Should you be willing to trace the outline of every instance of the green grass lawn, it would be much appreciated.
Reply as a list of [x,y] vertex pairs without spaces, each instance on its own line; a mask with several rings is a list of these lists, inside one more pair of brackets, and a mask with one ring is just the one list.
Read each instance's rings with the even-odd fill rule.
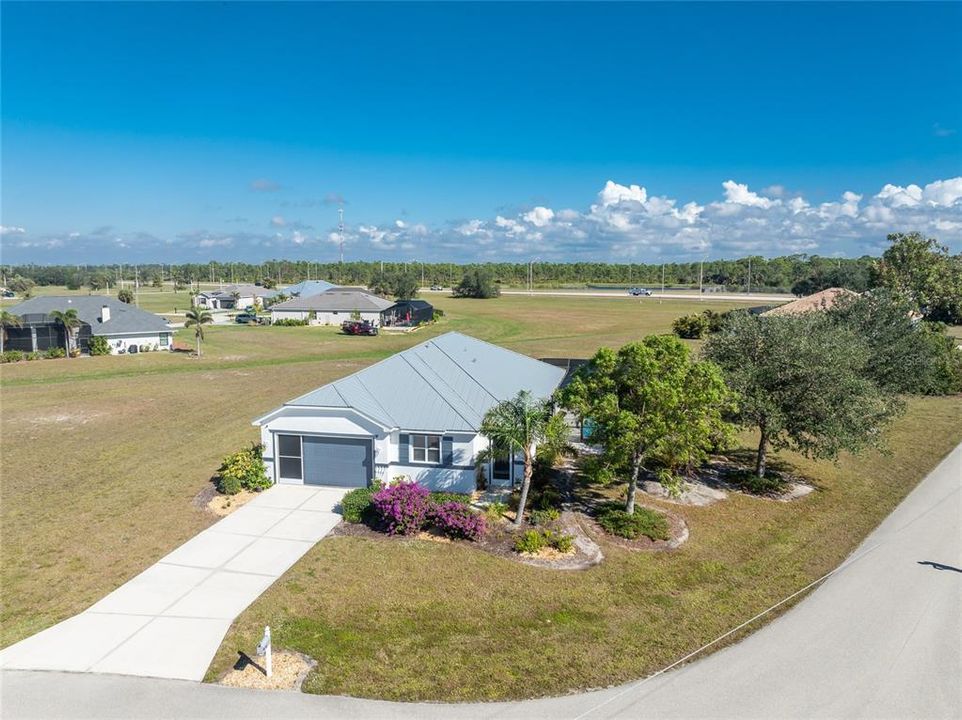
[[[519,697],[603,685],[636,677],[680,656],[836,565],[962,436],[962,399],[953,398],[915,400],[892,432],[892,456],[845,457],[838,466],[782,456],[819,481],[822,491],[789,506],[739,495],[714,507],[683,510],[693,536],[678,553],[632,554],[609,547],[601,567],[567,574],[523,566],[458,546],[334,537],[320,543],[238,620],[211,668],[212,677],[231,664],[239,648],[249,652],[264,623],[272,624],[276,646],[300,649],[321,661],[307,683],[308,690],[395,698],[454,699]],[[675,316],[707,308],[723,310],[731,305],[706,302],[510,296],[488,302],[431,297],[447,313],[443,322],[414,334],[368,338],[342,336],[330,328],[209,327],[202,360],[171,353],[34,362],[0,366],[0,476],[1,585],[0,644],[5,646],[84,609],[214,520],[192,505],[225,454],[258,437],[250,419],[295,396],[443,331],[459,330],[534,356],[587,356],[602,344],[617,345],[653,332],[666,332]],[[190,334],[180,330],[176,339],[189,343]]]

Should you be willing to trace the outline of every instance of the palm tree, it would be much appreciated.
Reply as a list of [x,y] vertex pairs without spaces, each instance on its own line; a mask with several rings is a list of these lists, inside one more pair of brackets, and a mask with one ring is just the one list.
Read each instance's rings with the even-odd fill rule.
[[481,423],[480,432],[487,437],[492,446],[506,448],[512,452],[520,449],[524,456],[524,473],[517,513],[514,524],[520,526],[522,521],[533,472],[534,446],[544,443],[557,446],[564,443],[563,433],[565,429],[562,424],[552,421],[552,407],[548,400],[537,400],[527,391],[521,391],[514,398],[500,402],[486,413]]
[[4,352],[4,344],[7,339],[7,328],[17,328],[22,327],[22,321],[20,317],[3,309],[0,313],[0,353]]
[[50,317],[64,328],[65,338],[65,347],[67,358],[70,354],[75,330],[80,327],[82,323],[78,316],[76,309],[71,308],[64,311],[55,310],[50,313]]
[[201,357],[201,344],[204,337],[203,325],[213,323],[213,318],[211,313],[202,307],[195,305],[185,313],[185,328],[194,327],[195,329],[196,352],[198,357]]

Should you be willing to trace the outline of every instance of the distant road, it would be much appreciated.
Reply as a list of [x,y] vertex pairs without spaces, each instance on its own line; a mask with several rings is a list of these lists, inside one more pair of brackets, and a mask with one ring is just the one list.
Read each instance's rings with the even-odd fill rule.
[[238,689],[180,681],[104,675],[6,670],[0,674],[4,718],[222,718],[232,720],[271,718],[341,718],[409,720],[460,718],[467,720],[640,720],[644,718],[754,719],[865,718],[926,719],[962,717],[962,650],[960,644],[962,628],[962,448],[961,444],[914,490],[835,573],[795,607],[743,641],[707,657],[645,681],[594,692],[519,702],[456,704],[406,704],[351,698]]
[[673,299],[715,301],[734,301],[761,304],[781,302],[787,302],[795,299],[793,295],[783,294],[749,294],[727,293],[707,293],[703,294],[665,291],[667,292],[653,291],[652,296],[631,296],[626,291],[604,290],[536,290],[532,293],[522,290],[503,290],[501,294],[508,295],[570,296],[598,297],[632,299],[646,301],[661,299]]

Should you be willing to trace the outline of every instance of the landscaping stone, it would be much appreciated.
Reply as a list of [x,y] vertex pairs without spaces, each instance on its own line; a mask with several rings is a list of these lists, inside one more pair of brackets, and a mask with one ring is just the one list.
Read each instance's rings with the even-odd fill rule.
[[310,670],[317,664],[315,660],[300,653],[282,650],[272,652],[272,676],[267,678],[263,665],[263,658],[252,659],[244,655],[232,669],[220,680],[220,684],[233,687],[269,690],[299,690]]

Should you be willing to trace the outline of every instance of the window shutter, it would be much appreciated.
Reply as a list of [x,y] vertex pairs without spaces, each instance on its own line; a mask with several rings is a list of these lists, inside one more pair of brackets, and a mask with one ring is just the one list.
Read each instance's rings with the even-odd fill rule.
[[399,434],[399,464],[407,464],[409,461],[409,434]]
[[453,437],[449,436],[443,436],[441,446],[441,456],[442,466],[449,467],[453,465]]

